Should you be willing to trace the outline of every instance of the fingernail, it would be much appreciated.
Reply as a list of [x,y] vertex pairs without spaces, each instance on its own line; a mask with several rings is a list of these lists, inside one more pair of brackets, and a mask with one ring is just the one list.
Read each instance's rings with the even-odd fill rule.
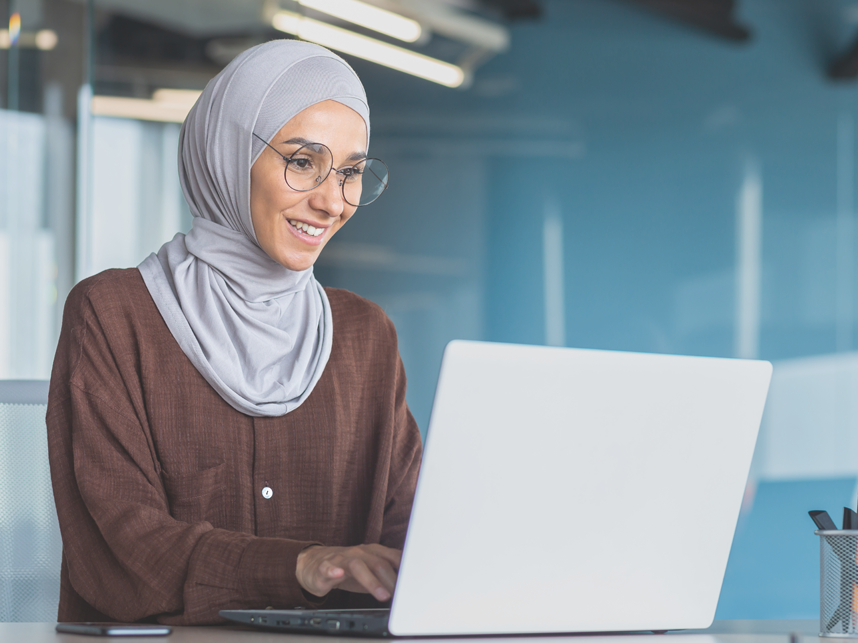
[[390,594],[385,590],[383,589],[379,589],[376,593],[376,598],[381,601],[386,601],[390,598]]

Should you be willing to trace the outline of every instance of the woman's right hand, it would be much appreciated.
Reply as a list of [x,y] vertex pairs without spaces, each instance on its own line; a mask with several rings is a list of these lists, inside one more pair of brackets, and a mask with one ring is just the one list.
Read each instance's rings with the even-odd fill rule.
[[389,600],[392,596],[402,555],[402,551],[375,544],[347,547],[336,547],[314,546],[307,548],[300,553],[297,560],[296,573],[297,580],[304,590],[316,596],[324,596],[335,588],[353,592],[369,593],[382,603]]

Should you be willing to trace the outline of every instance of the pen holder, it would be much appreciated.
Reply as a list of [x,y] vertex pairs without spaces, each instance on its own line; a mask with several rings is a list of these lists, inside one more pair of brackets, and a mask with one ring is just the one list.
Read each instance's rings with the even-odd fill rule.
[[814,533],[820,536],[820,563],[821,575],[820,598],[820,636],[829,637],[858,638],[858,558],[858,530],[818,530]]

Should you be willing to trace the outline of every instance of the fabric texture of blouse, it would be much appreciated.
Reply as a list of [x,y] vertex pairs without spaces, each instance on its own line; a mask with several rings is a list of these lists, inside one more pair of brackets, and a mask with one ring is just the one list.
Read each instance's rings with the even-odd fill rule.
[[310,397],[299,408],[281,417],[251,417],[235,410],[206,382],[174,341],[136,269],[107,271],[78,283],[68,298],[51,380],[47,418],[51,473],[63,543],[63,557],[58,621],[154,621],[175,624],[219,623],[218,609],[312,606],[339,607],[372,604],[372,598],[336,590],[323,600],[303,592],[294,575],[298,553],[313,543],[336,547],[376,542],[394,548],[403,547],[422,451],[420,435],[405,400],[406,383],[393,325],[378,306],[344,290],[326,289],[336,329],[329,363]]

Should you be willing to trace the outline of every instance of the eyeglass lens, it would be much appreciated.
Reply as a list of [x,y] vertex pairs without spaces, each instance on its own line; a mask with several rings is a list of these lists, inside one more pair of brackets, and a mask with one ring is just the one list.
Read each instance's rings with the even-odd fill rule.
[[[365,159],[352,166],[336,171],[336,178],[342,186],[344,200],[352,206],[363,206],[375,201],[387,187],[388,179],[388,170],[385,164],[378,159]],[[285,172],[286,183],[293,189],[299,191],[312,190],[323,182],[332,170],[333,160],[331,151],[324,144],[309,144],[300,148],[290,156]]]

